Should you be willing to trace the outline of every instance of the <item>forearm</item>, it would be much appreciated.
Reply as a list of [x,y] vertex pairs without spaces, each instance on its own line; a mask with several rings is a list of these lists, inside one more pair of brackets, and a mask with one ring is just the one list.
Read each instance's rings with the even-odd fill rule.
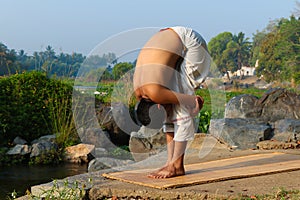
[[145,97],[150,99],[156,103],[161,104],[179,104],[191,107],[195,107],[196,102],[195,100],[196,96],[192,95],[189,95],[181,93],[176,92],[168,89],[159,85],[153,84],[154,85],[150,84],[143,87],[143,92],[145,96]]

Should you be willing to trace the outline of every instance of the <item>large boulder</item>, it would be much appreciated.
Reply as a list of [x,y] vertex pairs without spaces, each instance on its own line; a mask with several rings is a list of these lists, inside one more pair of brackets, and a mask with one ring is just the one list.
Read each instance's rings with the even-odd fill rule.
[[124,145],[128,145],[130,137],[130,133],[138,130],[138,127],[132,119],[131,116],[130,112],[127,106],[126,106],[122,103],[113,103],[112,106],[104,106],[99,109],[97,113],[97,116],[102,128],[107,131],[110,137],[110,139],[115,145],[119,146]]
[[215,137],[222,142],[228,144],[230,148],[247,149],[251,149],[256,148],[256,144],[261,141],[270,139],[272,136],[272,127],[269,125],[256,119],[231,118],[227,118],[223,119],[215,119],[211,120],[209,129],[209,133]]
[[300,141],[300,120],[292,119],[283,119],[275,122],[273,126],[274,130],[274,136],[272,139],[283,142],[295,142]]
[[[260,142],[257,147],[262,149],[275,148],[288,148],[286,147],[294,148],[300,142],[300,96],[292,92],[285,89],[278,88],[276,89],[272,89],[268,91],[259,99],[251,95],[242,95],[232,98],[228,103],[225,109],[225,119],[215,120],[211,120],[209,132],[220,140],[232,147],[234,146],[241,149],[248,148],[255,148],[256,143]],[[265,140],[271,140],[277,142],[270,143],[261,141]]]
[[285,89],[278,88],[276,89],[272,89],[267,92],[259,99],[254,96],[250,95],[242,95],[232,98],[228,103],[225,110],[225,118],[259,118],[263,121],[268,122],[274,122],[278,120],[285,119],[300,119],[300,96],[295,93],[289,91]]
[[246,95],[241,95],[234,97],[227,103],[225,111],[225,118],[258,118],[260,115],[260,110],[258,109],[254,106],[258,98],[252,95],[244,94]]
[[272,89],[267,92],[258,100],[254,106],[261,111],[260,117],[265,121],[274,122],[278,120],[285,119],[300,119],[300,96],[295,93],[290,91],[286,89],[276,88],[278,89]]
[[97,148],[101,148],[108,149],[114,147],[114,146],[110,139],[109,133],[106,131],[104,131],[100,128],[89,128],[85,130],[78,131],[78,134],[81,139],[81,142],[87,144],[91,144],[95,146]]

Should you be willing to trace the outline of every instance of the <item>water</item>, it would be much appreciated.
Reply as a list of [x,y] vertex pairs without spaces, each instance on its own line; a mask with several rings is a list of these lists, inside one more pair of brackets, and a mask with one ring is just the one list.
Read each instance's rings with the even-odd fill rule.
[[55,179],[61,179],[66,177],[84,173],[88,172],[87,171],[87,164],[82,165],[78,164],[61,164],[63,165],[51,166],[10,166],[0,167],[0,200],[7,199],[7,196],[11,194],[15,190],[19,196],[23,196],[27,190],[32,186],[44,183],[50,182]]

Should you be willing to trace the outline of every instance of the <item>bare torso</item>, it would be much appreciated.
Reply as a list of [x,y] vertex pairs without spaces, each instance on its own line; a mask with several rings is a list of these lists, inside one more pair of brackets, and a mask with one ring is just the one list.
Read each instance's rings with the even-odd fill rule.
[[141,51],[138,57],[136,66],[136,70],[134,76],[134,84],[135,94],[138,99],[143,97],[147,98],[147,92],[145,92],[145,88],[149,86],[157,87],[159,85],[168,88],[168,86],[171,81],[177,61],[181,56],[183,49],[183,45],[180,39],[176,33],[171,29],[166,29],[155,34],[145,45]]

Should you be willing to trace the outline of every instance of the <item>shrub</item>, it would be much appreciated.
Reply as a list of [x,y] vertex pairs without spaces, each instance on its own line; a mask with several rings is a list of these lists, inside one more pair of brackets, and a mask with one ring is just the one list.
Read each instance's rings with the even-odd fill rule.
[[[28,141],[31,141],[43,135],[52,134],[56,133],[53,120],[60,119],[59,115],[54,115],[53,112],[57,112],[57,107],[69,113],[71,112],[72,85],[65,81],[48,78],[45,73],[34,71],[26,73],[18,74],[0,79],[0,145],[9,145],[17,135]],[[63,101],[66,104],[62,104]]]

